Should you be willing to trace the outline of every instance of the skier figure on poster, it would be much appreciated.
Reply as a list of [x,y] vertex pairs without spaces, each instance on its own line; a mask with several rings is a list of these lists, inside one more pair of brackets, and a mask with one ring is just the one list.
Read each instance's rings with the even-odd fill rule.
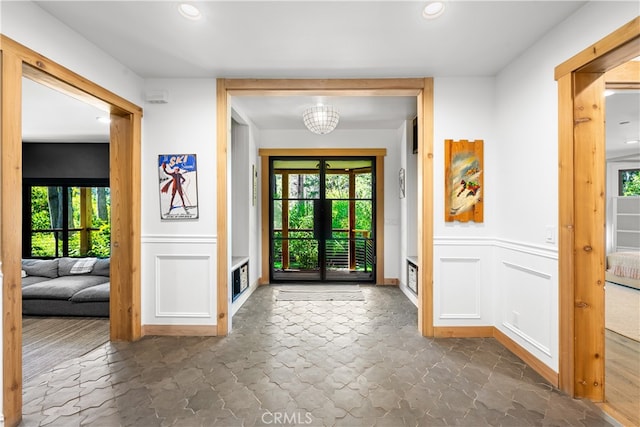
[[187,206],[184,199],[183,184],[186,180],[180,171],[180,167],[175,167],[173,171],[167,170],[166,162],[162,162],[162,166],[164,173],[173,178],[163,186],[161,190],[164,193],[168,193],[169,187],[170,185],[172,188],[172,195],[167,214],[170,214],[172,209],[174,208],[174,200],[177,192],[178,193],[182,202],[182,205],[186,213],[188,214]]

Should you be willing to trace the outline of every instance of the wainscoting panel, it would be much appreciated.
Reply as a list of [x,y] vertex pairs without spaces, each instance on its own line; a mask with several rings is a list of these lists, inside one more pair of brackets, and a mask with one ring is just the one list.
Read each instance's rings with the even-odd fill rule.
[[440,292],[440,319],[481,319],[480,309],[481,283],[480,258],[439,257],[441,281],[444,285]]
[[500,241],[496,250],[496,295],[500,296],[497,300],[499,306],[496,311],[496,327],[507,336],[555,371],[558,369],[558,304],[557,261],[551,251],[546,252],[539,249],[529,250],[524,246],[519,247],[514,243],[504,244]]
[[472,245],[453,239],[436,238],[434,244],[434,326],[493,326],[493,313],[492,290],[493,284],[491,264],[493,256],[493,248],[490,242],[482,240],[474,241]]
[[216,238],[211,236],[175,235],[149,235],[142,238],[142,325],[185,326],[212,326],[217,324],[216,259]]
[[551,275],[538,270],[526,267],[502,260],[503,277],[506,284],[505,300],[506,298],[505,311],[503,315],[503,325],[550,357],[549,342],[549,335],[550,327],[549,323],[550,313],[550,308],[547,303],[549,299]]
[[210,318],[214,314],[210,303],[212,291],[210,287],[212,277],[210,269],[211,257],[207,255],[156,255],[155,283],[156,303],[156,317],[191,317]]

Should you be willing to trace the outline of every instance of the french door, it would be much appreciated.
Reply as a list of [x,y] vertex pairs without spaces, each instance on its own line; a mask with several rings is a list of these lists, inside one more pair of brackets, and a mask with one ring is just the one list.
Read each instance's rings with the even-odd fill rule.
[[375,282],[375,247],[375,158],[365,157],[314,157],[284,158],[270,157],[270,279],[271,283],[286,282]]

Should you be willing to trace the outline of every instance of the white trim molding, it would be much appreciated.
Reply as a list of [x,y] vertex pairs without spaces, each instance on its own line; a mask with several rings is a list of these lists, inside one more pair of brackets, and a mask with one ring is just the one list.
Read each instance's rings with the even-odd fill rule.
[[502,322],[502,326],[506,328],[513,333],[517,335],[524,340],[529,344],[533,346],[549,357],[552,357],[551,351],[548,347],[543,345],[533,338],[523,332],[519,329],[507,322]]
[[537,276],[544,279],[549,280],[553,277],[549,274],[542,271],[537,270],[530,268],[522,266],[509,262],[503,260],[502,263],[507,267],[518,270],[522,272]]
[[211,235],[177,235],[173,234],[169,235],[159,234],[153,235],[143,235],[140,241],[144,244],[184,244],[217,244],[217,236]]
[[434,237],[434,246],[489,246],[498,247],[556,260],[558,259],[558,250],[556,246],[552,247],[527,243],[507,239],[492,237],[467,237],[445,236]]

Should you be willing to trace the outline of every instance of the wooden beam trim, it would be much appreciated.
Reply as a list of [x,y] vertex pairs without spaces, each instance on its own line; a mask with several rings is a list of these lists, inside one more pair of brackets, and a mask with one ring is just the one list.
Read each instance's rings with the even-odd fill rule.
[[110,339],[116,341],[130,341],[140,338],[139,327],[136,323],[140,317],[140,282],[139,278],[140,250],[139,226],[139,212],[134,212],[140,198],[140,167],[133,168],[133,162],[140,145],[133,142],[136,137],[135,116],[111,115],[110,136],[110,163],[120,165],[116,168],[111,168],[110,175],[111,186],[120,190],[112,192],[111,201],[112,216],[111,221],[111,270]]
[[304,94],[321,91],[338,91],[340,95],[345,95],[345,91],[350,93],[372,91],[382,91],[386,94],[393,90],[406,91],[414,96],[423,88],[423,78],[382,78],[380,79],[226,79],[226,87],[235,96],[244,91],[258,91],[263,94],[274,95],[280,94],[289,95],[293,92]]
[[258,152],[259,156],[264,157],[307,157],[320,156],[325,157],[329,156],[340,157],[368,157],[387,156],[387,149],[367,149],[345,148],[335,148],[285,149],[269,148],[267,149],[259,149]]
[[503,346],[512,353],[520,358],[530,367],[555,387],[558,387],[558,374],[528,351],[494,326],[434,326],[434,338],[494,338]]
[[605,186],[606,165],[605,138],[604,77],[603,73],[574,73],[573,111],[574,167],[574,187],[580,191],[574,191],[574,206],[575,232],[573,251],[574,264],[575,344],[579,357],[575,358],[574,370],[575,374],[574,383],[576,397],[584,397],[597,401],[604,401],[604,295],[606,247],[605,236],[606,213]]
[[605,79],[606,87],[609,88],[615,86],[628,86],[629,89],[637,89],[640,84],[640,61],[629,61],[605,73]]
[[[555,79],[558,80],[565,75],[581,69],[591,63],[595,63],[598,68],[602,68],[601,62],[601,58],[608,57],[611,52],[618,49],[624,48],[624,45],[635,40],[635,44],[640,38],[640,17],[637,17],[604,38],[581,51],[568,60],[559,65],[555,69]],[[634,47],[630,45],[625,48],[620,57],[612,57],[606,59],[606,63],[615,62],[614,66],[632,59]],[[591,70],[591,69],[583,71],[608,71],[608,69]]]
[[490,338],[494,337],[494,326],[434,326],[434,337],[439,338]]
[[559,104],[558,119],[559,133],[558,154],[558,177],[559,182],[558,205],[559,234],[558,239],[559,247],[558,254],[559,276],[559,387],[571,396],[574,396],[574,361],[575,357],[574,338],[575,334],[574,321],[574,258],[573,251],[575,235],[574,202],[574,185],[573,178],[574,174],[573,111],[573,83],[572,74],[568,74],[558,79],[558,94]]
[[270,217],[269,194],[270,190],[269,185],[269,157],[262,157],[261,160],[261,230],[261,236],[262,276],[260,282],[262,284],[267,284],[270,280],[270,246],[269,242],[270,224],[269,225]]
[[549,367],[497,328],[494,328],[494,338],[506,348],[525,362],[529,366],[546,380],[554,387],[558,387],[558,373]]
[[[4,52],[11,52],[17,56],[25,63],[31,66],[35,71],[31,74],[26,66],[26,76],[39,82],[44,80],[46,85],[52,87],[54,81],[47,79],[43,79],[36,71],[49,75],[59,83],[56,89],[68,93],[69,87],[71,87],[88,94],[105,102],[106,103],[116,107],[120,111],[112,111],[117,114],[130,113],[135,113],[142,114],[142,108],[127,100],[103,88],[97,87],[93,82],[41,55],[21,44],[4,35],[0,34],[0,49]],[[78,92],[74,92],[72,96],[79,96]],[[96,104],[93,102],[89,101],[89,103]]]
[[128,153],[132,167],[128,172],[130,176],[129,184],[131,197],[129,203],[129,209],[127,215],[131,223],[129,238],[129,243],[131,266],[129,282],[131,312],[128,320],[131,330],[131,340],[139,340],[142,335],[141,327],[142,323],[141,308],[142,304],[141,293],[141,263],[142,257],[141,253],[142,207],[141,186],[142,162],[141,157],[142,111],[131,113],[129,120],[130,132],[127,139]]
[[142,328],[143,336],[218,336],[218,329],[217,325],[143,325]]
[[640,54],[640,37],[636,37],[635,39],[629,41],[618,48],[608,53],[605,57],[601,57],[589,63],[576,71],[583,73],[605,73],[621,63],[629,61]]
[[216,114],[217,128],[217,207],[217,326],[217,332],[224,337],[228,334],[228,296],[229,292],[228,285],[229,279],[228,250],[228,223],[227,178],[228,162],[227,155],[228,149],[229,105],[225,79],[217,79],[217,110]]
[[14,52],[2,51],[1,57],[0,108],[0,126],[1,138],[0,175],[1,187],[0,219],[1,227],[0,244],[3,276],[2,293],[3,385],[3,405],[4,421],[7,426],[15,426],[20,423],[22,416],[22,304],[20,266],[21,261],[22,223],[22,215],[16,213],[16,207],[22,206],[22,131],[21,127],[22,105],[22,64],[20,59]]
[[418,192],[418,267],[419,295],[418,299],[419,313],[419,329],[423,336],[433,336],[434,332],[433,327],[433,191],[433,131],[433,91],[434,85],[433,78],[424,78],[424,90],[418,98]]

